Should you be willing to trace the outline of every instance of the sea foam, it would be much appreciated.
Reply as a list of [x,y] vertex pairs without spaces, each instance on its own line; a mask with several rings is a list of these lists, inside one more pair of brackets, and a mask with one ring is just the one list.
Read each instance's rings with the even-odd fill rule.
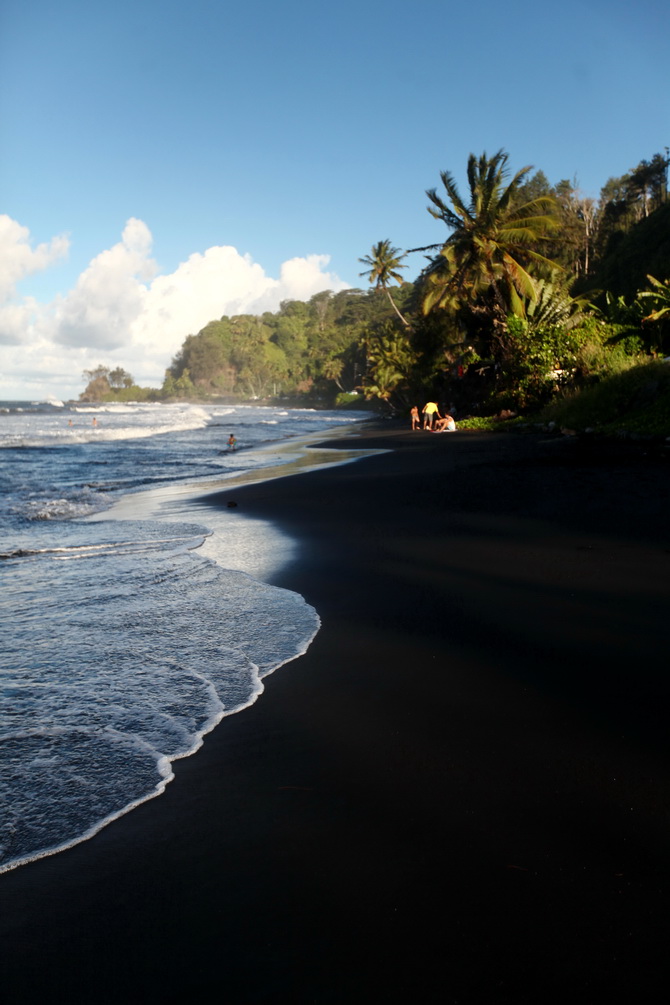
[[[305,651],[319,627],[318,616],[302,597],[262,582],[296,554],[296,545],[268,524],[224,511],[199,507],[196,524],[190,484],[220,485],[233,478],[258,477],[293,458],[282,453],[281,444],[365,416],[256,406],[108,405],[2,402],[0,410],[0,512],[4,528],[0,570],[4,581],[0,601],[3,658],[0,670],[0,799],[6,810],[0,822],[0,872],[85,840],[111,821],[165,790],[175,760],[193,752],[220,719],[249,705],[262,693],[264,676]],[[140,500],[174,491],[177,499],[160,518]],[[124,516],[101,520],[98,515],[124,497]],[[228,454],[224,445],[233,430],[240,449]]]
[[209,533],[204,526],[156,522],[104,521],[69,526],[72,543],[56,541],[64,535],[42,535],[42,548],[6,559],[2,566],[8,586],[0,606],[0,616],[15,629],[3,665],[0,710],[0,752],[5,768],[0,785],[0,802],[9,809],[0,826],[0,872],[85,840],[123,812],[160,793],[172,776],[171,762],[195,752],[204,737],[222,718],[251,704],[263,690],[262,677],[304,652],[319,627],[316,612],[297,594],[267,585],[241,572],[229,571],[193,550]]

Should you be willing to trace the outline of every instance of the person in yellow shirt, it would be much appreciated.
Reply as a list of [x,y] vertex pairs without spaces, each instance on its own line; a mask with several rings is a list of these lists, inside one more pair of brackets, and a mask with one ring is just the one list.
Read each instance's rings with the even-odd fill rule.
[[435,418],[441,418],[439,411],[438,406],[435,402],[428,402],[422,410],[424,418],[423,429],[432,430]]

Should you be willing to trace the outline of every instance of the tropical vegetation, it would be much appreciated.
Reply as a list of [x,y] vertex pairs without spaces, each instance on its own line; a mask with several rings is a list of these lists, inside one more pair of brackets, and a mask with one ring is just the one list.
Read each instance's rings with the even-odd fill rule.
[[403,324],[408,327],[409,323],[399,310],[389,291],[390,281],[395,281],[398,285],[402,285],[402,277],[397,269],[408,267],[400,263],[403,256],[398,249],[391,246],[391,242],[387,239],[373,246],[371,254],[359,259],[361,263],[370,266],[367,270],[358,275],[368,276],[370,282],[375,288],[384,290],[392,307]]
[[[427,190],[428,213],[447,227],[441,242],[403,251],[384,238],[358,259],[370,288],[318,293],[308,301],[284,301],[276,312],[220,317],[186,338],[167,370],[161,390],[138,389],[125,370],[101,367],[85,372],[87,397],[222,399],[250,398],[330,405],[375,405],[396,411],[432,398],[465,414],[481,417],[522,412],[529,414],[593,391],[596,385],[624,379],[626,371],[643,369],[670,354],[670,202],[668,198],[668,151],[643,161],[622,177],[608,179],[597,201],[582,194],[574,181],[562,180],[552,186],[543,173],[527,166],[511,172],[508,154],[502,149],[492,156],[471,154],[466,167],[467,190],[463,193],[451,171],[440,172],[441,187]],[[669,385],[661,376],[653,378],[658,395],[667,394]],[[417,263],[414,281],[405,278],[410,260]]]

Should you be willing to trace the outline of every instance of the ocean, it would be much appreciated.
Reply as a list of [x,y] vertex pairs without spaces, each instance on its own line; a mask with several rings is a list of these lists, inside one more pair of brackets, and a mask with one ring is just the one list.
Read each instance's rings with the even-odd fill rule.
[[[127,404],[94,405],[51,403],[0,402],[0,514],[2,519],[0,616],[3,642],[0,681],[0,873],[76,844],[143,802],[160,794],[172,777],[172,761],[196,752],[204,737],[222,718],[253,703],[261,693],[263,677],[305,652],[319,628],[318,614],[301,596],[262,581],[294,554],[295,545],[270,524],[194,503],[204,492],[279,472],[298,457],[313,467],[319,459],[291,446],[307,436],[364,420],[366,413],[346,413],[249,405]],[[234,453],[226,445],[231,432],[238,442]]]

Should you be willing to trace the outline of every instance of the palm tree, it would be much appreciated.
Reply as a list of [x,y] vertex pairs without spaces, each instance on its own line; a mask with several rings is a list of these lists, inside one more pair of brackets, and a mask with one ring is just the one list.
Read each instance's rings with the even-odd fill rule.
[[555,202],[551,196],[541,196],[522,202],[518,192],[531,167],[520,169],[508,183],[507,154],[502,149],[489,160],[485,153],[478,159],[470,154],[467,170],[470,198],[468,205],[462,198],[452,175],[442,171],[441,177],[450,205],[433,188],[426,193],[432,204],[428,209],[432,216],[442,220],[453,231],[422,275],[422,301],[424,314],[436,307],[457,308],[468,302],[472,304],[492,295],[494,312],[505,317],[510,311],[523,317],[523,297],[534,301],[536,295],[533,279],[528,270],[533,264],[552,269],[561,268],[534,250],[543,238],[558,227],[558,216]]
[[401,313],[393,300],[388,287],[393,280],[401,286],[403,279],[398,270],[407,266],[399,264],[405,255],[400,253],[400,249],[392,247],[391,242],[387,239],[380,242],[372,247],[371,254],[359,259],[361,263],[370,267],[359,275],[368,277],[370,282],[375,288],[384,290],[394,310],[404,325],[409,328],[409,323]]

